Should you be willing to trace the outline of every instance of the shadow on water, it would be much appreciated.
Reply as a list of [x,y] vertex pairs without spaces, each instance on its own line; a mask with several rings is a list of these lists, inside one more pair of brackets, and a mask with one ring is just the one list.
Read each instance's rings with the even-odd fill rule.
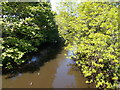
[[30,57],[28,54],[27,58],[29,59],[26,64],[23,65],[14,70],[13,70],[9,73],[4,73],[5,75],[8,74],[7,75],[6,79],[16,77],[14,76],[19,76],[22,74],[20,73],[25,73],[30,72],[28,73],[33,73],[40,70],[40,67],[44,66],[45,62],[47,62],[55,59],[58,53],[59,55],[63,49],[63,43],[62,42],[60,43],[51,43],[53,44],[49,43],[46,43],[39,47],[39,48],[38,52],[36,52],[32,54],[30,54]]
[[31,61],[28,61],[28,64],[24,66],[22,70],[24,70],[21,72],[26,72],[26,70],[33,73],[34,71],[38,71],[40,68],[39,67],[43,66],[45,62],[47,62],[54,59],[54,57],[55,59],[58,53],[59,55],[60,51],[61,53],[62,47],[58,45],[53,44],[55,45],[51,45],[45,49],[41,50],[43,51],[38,52],[38,54],[32,57]]

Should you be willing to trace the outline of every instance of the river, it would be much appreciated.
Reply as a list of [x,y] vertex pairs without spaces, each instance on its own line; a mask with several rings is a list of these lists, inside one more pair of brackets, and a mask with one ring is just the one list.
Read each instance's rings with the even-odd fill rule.
[[68,52],[64,50],[62,50],[55,58],[47,62],[41,67],[40,66],[40,70],[36,71],[33,73],[25,72],[27,73],[20,73],[16,76],[11,78],[6,79],[6,75],[3,75],[2,78],[2,87],[5,88],[93,88],[96,86],[93,84],[86,84],[85,81],[86,80],[73,64],[74,64],[74,61],[71,60],[67,58],[66,57],[64,54],[70,55],[71,53],[72,55],[71,51],[68,51]]

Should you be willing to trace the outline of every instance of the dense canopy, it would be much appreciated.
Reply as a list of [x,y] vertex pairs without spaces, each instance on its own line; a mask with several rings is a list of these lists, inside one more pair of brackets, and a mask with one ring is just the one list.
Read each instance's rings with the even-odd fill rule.
[[[118,20],[118,8],[117,3],[101,2],[85,2],[75,5],[76,4],[71,2],[71,3],[63,2],[62,4],[62,8],[64,9],[60,10],[60,14],[56,16],[56,18],[59,28],[59,32],[61,35],[65,40],[67,45],[66,50],[71,50],[75,53],[69,58],[73,58],[76,60],[76,64],[77,64],[84,75],[84,76],[88,78],[88,82],[87,80],[86,83],[90,83],[94,82],[96,83],[96,87],[103,88],[116,88],[118,84],[118,80],[120,77],[120,44],[119,39]],[[76,6],[76,8],[70,8],[74,6]]]
[[3,7],[2,13],[3,13],[2,23],[3,27],[2,36],[2,41],[3,43],[1,48],[3,49],[2,55],[3,65],[5,68],[10,69],[22,64],[22,63],[26,62],[24,58],[24,56],[28,53],[30,53],[38,50],[38,46],[46,42],[48,42],[55,43],[53,42],[58,41],[59,36],[58,35],[57,27],[54,21],[54,17],[55,13],[51,11],[51,7],[50,3],[44,2],[23,2],[4,2],[6,3],[2,3]]

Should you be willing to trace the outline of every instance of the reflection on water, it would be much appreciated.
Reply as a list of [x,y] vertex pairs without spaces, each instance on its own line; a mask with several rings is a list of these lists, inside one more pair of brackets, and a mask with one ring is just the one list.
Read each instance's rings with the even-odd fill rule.
[[32,57],[33,58],[29,61],[27,62],[30,63],[35,62],[41,59],[38,57],[34,57],[36,56]]
[[[65,59],[61,62],[60,63],[58,69],[57,67],[57,71],[55,75],[55,78],[53,82],[53,87],[56,88],[60,88],[63,87],[61,88],[72,87],[76,87],[76,83],[74,75],[72,75],[68,74],[69,71],[71,67],[69,64],[72,64],[72,60],[70,60],[66,58],[63,58]],[[73,54],[72,51],[68,51],[68,56]]]
[[[6,76],[1,77],[3,78],[3,88],[88,88],[88,87],[90,88],[95,87],[89,84],[85,84],[85,78],[83,78],[80,72],[74,70],[73,67],[74,66],[69,65],[73,63],[73,61],[67,58],[66,58],[64,54],[68,53],[67,52],[63,50],[62,52],[57,55],[55,59],[51,60],[50,61],[45,63],[44,66],[41,67],[40,70],[33,73],[19,73],[18,76],[8,79],[5,79]],[[31,61],[33,61],[38,60],[34,57]],[[70,51],[69,50],[68,55],[70,55],[73,53]]]

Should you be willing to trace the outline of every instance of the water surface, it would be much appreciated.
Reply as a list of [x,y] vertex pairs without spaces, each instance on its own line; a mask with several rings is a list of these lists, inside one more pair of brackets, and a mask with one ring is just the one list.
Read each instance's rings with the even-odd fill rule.
[[[93,84],[86,84],[85,81],[86,80],[82,75],[80,72],[76,71],[74,66],[70,64],[72,64],[75,63],[71,60],[67,58],[66,57],[64,54],[68,54],[68,55],[72,54],[71,51],[68,52],[64,50],[62,50],[61,53],[58,54],[55,59],[51,60],[50,61],[45,63],[41,68],[40,66],[40,70],[33,73],[19,73],[16,77],[8,78],[10,79],[5,79],[6,75],[5,74],[2,78],[3,82],[3,88],[93,88],[96,86]],[[33,61],[37,60],[34,56],[33,58]]]

